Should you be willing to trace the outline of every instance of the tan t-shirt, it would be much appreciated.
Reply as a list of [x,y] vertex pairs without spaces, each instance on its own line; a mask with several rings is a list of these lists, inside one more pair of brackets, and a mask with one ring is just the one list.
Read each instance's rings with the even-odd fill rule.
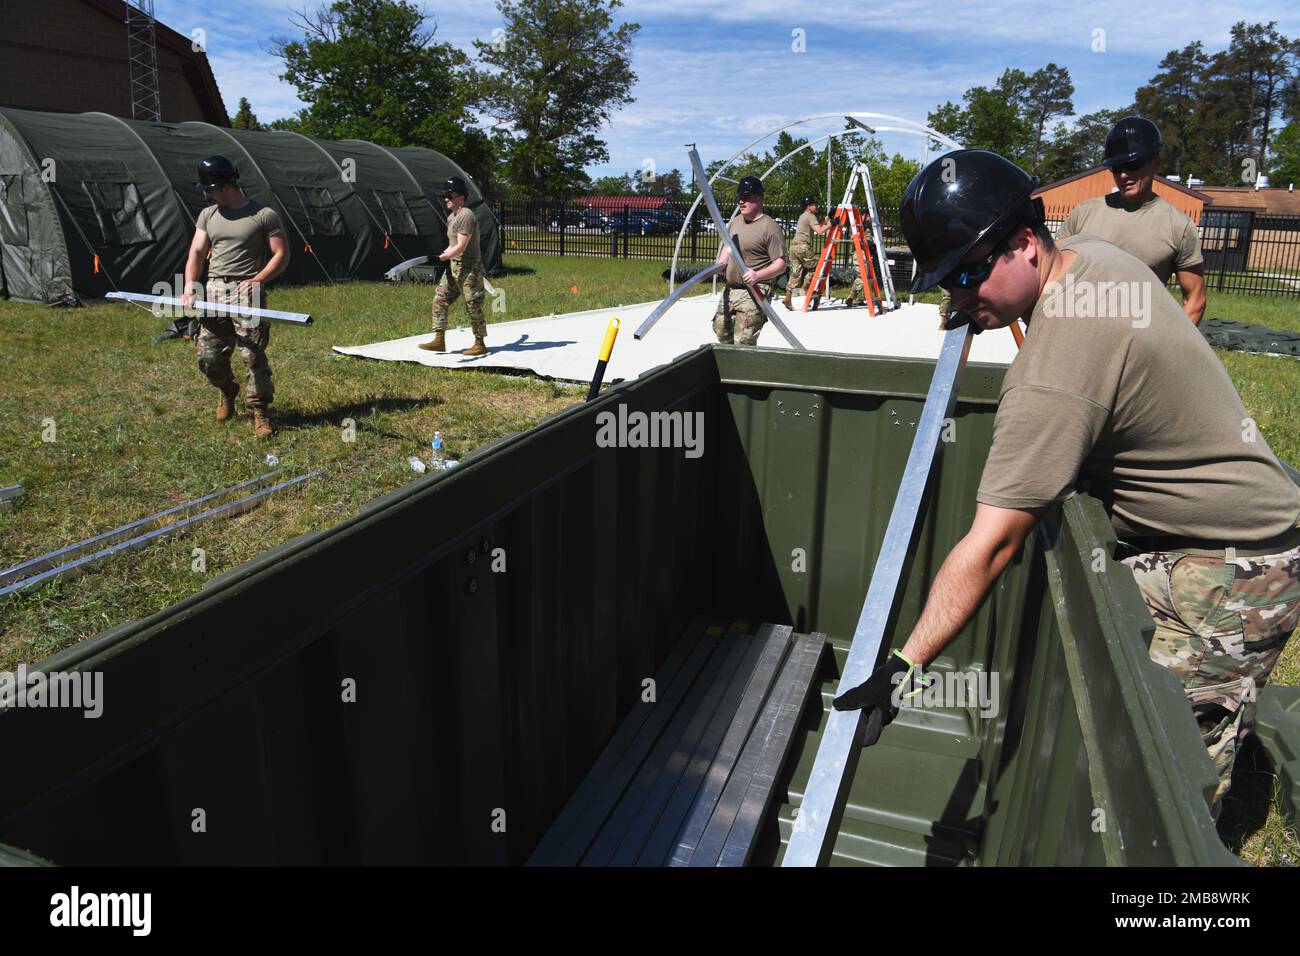
[[810,211],[805,210],[798,219],[795,233],[791,245],[811,245],[813,238],[813,227],[818,224],[817,216]]
[[1197,228],[1187,216],[1167,201],[1158,196],[1134,210],[1129,210],[1118,199],[1118,192],[1086,200],[1073,209],[1059,231],[1058,238],[1087,234],[1098,236],[1122,248],[1146,263],[1164,284],[1175,271],[1182,271],[1204,263]]
[[250,198],[248,204],[238,209],[224,209],[214,204],[203,208],[196,220],[196,228],[207,233],[211,243],[211,256],[208,263],[208,277],[250,278],[255,275],[266,265],[271,255],[268,238],[277,234],[284,235],[284,229],[278,213]]
[[1023,346],[1005,376],[990,449],[977,496],[978,502],[1006,508],[1033,508],[1062,500],[1080,485],[1103,501],[1118,537],[1173,536],[1244,547],[1286,533],[1300,516],[1300,488],[1292,482],[1249,417],[1223,365],[1171,295],[1139,260],[1105,241],[1086,235],[1061,240],[1059,248],[1077,253],[1069,269],[1035,304]]
[[461,255],[452,260],[458,262],[463,266],[477,265],[480,260],[479,229],[473,212],[465,205],[449,216],[447,235],[449,245],[454,244],[460,235],[468,235],[470,239]]
[[[784,236],[779,226],[765,213],[761,213],[752,221],[747,223],[738,211],[728,223],[728,230],[739,249],[747,267],[756,271],[766,267],[776,260],[785,256]],[[729,258],[726,273],[727,282],[734,286],[741,285],[743,272],[733,258]]]

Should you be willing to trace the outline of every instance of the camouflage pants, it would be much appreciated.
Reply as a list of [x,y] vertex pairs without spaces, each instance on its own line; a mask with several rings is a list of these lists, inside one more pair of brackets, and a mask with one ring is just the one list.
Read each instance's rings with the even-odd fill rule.
[[433,331],[446,331],[450,306],[463,294],[474,335],[479,338],[486,338],[486,325],[483,312],[484,278],[480,265],[476,264],[467,267],[460,260],[452,260],[439,282],[435,294],[432,310]]
[[815,268],[817,260],[810,245],[801,244],[792,245],[789,249],[790,273],[787,288],[792,294],[801,290]]
[[1150,648],[1151,659],[1174,672],[1180,679],[1219,779],[1212,810],[1216,819],[1230,785],[1233,764],[1241,742],[1253,729],[1258,689],[1264,685],[1300,619],[1300,551],[1299,547],[1279,554],[1257,557],[1237,557],[1231,549],[1226,558],[1167,552],[1142,553],[1122,560],[1131,570],[1157,627]]
[[951,307],[951,296],[949,292],[943,291],[939,306],[940,321],[939,328],[941,329],[945,328],[946,321]]
[[[713,318],[713,327],[719,343],[749,346],[755,346],[761,329],[767,320],[766,316],[745,287],[733,288],[729,287],[725,291]],[[761,283],[756,287],[765,297],[770,297],[771,285]]]
[[[270,336],[269,322],[253,320],[240,320],[239,326],[229,315],[199,318],[199,331],[195,341],[198,365],[211,384],[224,391],[237,390],[238,386],[232,371],[231,358],[236,349],[246,370],[245,400],[250,407],[267,407],[274,399],[274,387],[271,370],[266,354]],[[237,280],[226,281],[210,279],[204,291],[207,301],[252,307],[266,308],[264,293],[254,297],[251,291],[236,293]]]

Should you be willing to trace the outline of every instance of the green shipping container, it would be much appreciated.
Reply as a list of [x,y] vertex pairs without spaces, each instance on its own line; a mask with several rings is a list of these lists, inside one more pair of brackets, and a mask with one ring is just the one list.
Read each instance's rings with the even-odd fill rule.
[[[148,619],[115,628],[43,662],[41,669],[103,673],[103,715],[91,720],[72,710],[10,709],[0,713],[0,749],[11,772],[0,787],[0,840],[18,863],[32,856],[62,864],[523,864],[692,620],[776,622],[831,639],[757,839],[754,862],[778,863],[809,774],[933,372],[933,363],[755,349],[707,347],[479,451],[453,472],[425,477],[379,499],[340,527],[299,538],[213,580],[198,594]],[[1050,517],[934,669],[997,672],[1001,699],[996,715],[984,720],[973,707],[903,712],[859,761],[832,862],[932,865],[1226,865],[1239,861],[1220,844],[1208,809],[1216,778],[1176,678],[1146,657],[1151,624],[1128,571],[1112,559],[1114,538],[1098,502],[1076,496]],[[953,440],[944,445],[887,640],[904,640],[941,561],[970,524],[1003,369],[970,365],[959,392]],[[702,415],[702,449],[601,447],[597,414],[624,411]]]

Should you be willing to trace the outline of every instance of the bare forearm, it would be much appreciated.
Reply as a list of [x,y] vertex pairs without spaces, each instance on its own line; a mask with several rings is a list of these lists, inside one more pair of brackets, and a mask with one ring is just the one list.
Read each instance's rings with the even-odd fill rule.
[[1198,326],[1203,317],[1206,306],[1206,298],[1203,291],[1199,291],[1184,298],[1184,311],[1194,326]]
[[191,252],[187,259],[184,274],[185,289],[189,289],[193,287],[198,283],[202,270],[202,260],[200,256],[195,253]]
[[267,264],[254,276],[252,281],[259,283],[265,283],[275,278],[283,272],[287,264],[287,255],[281,251],[273,254]]
[[903,649],[903,653],[913,664],[928,664],[951,642],[977,610],[1014,553],[1009,547],[993,548],[967,535],[953,550],[943,564],[931,588],[921,615]]

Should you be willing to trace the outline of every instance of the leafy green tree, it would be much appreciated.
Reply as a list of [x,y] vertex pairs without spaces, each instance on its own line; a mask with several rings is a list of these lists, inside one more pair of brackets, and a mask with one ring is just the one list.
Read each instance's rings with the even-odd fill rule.
[[617,107],[633,102],[630,92],[636,78],[630,64],[630,47],[639,25],[631,22],[615,25],[612,13],[622,5],[620,0],[496,0],[505,24],[502,35],[491,41],[475,41],[479,61],[488,68],[476,74],[485,112],[505,128],[503,163],[510,182],[529,195],[569,193],[585,181],[584,167],[609,160],[606,145],[596,134]]
[[1058,122],[1045,149],[1044,159],[1039,171],[1040,179],[1045,184],[1097,167],[1104,157],[1104,145],[1107,134],[1119,119],[1134,112],[1132,107],[1111,110],[1103,109],[1079,117],[1071,127]]
[[290,120],[273,123],[273,128],[287,128],[311,136],[330,139],[358,138],[390,146],[418,145],[438,150],[467,168],[483,187],[490,183],[493,154],[489,137],[474,125],[471,110],[477,105],[473,75],[465,55],[450,44],[434,42],[436,29],[426,29],[424,13],[404,0],[337,0],[313,14],[296,13],[292,21],[302,32],[301,39],[274,38],[271,52],[284,62],[283,80],[293,84],[306,107]]
[[624,174],[620,176],[603,176],[593,180],[585,190],[588,194],[602,196],[606,195],[613,196],[628,196],[635,195],[636,191],[633,181],[633,177],[629,174]]
[[1269,174],[1273,186],[1285,188],[1292,184],[1300,183],[1300,121],[1292,121],[1278,132],[1273,142],[1274,160]]
[[251,110],[251,106],[247,98],[241,97],[236,115],[231,120],[231,126],[236,129],[257,130],[262,130],[266,128],[258,120],[256,116]]
[[1179,50],[1171,51],[1160,61],[1158,73],[1145,85],[1137,89],[1135,96],[1137,113],[1151,120],[1160,128],[1164,142],[1163,163],[1165,169],[1182,177],[1186,162],[1193,157],[1201,140],[1205,117],[1202,112],[1202,86],[1210,61],[1199,40]]
[[1040,172],[1048,144],[1045,140],[1048,124],[1055,118],[1068,116],[1073,113],[1072,97],[1074,89],[1068,70],[1050,62],[1046,67],[1036,71],[1027,78],[1021,109],[1024,118],[1031,127],[1033,134],[1029,171],[1035,173]]

